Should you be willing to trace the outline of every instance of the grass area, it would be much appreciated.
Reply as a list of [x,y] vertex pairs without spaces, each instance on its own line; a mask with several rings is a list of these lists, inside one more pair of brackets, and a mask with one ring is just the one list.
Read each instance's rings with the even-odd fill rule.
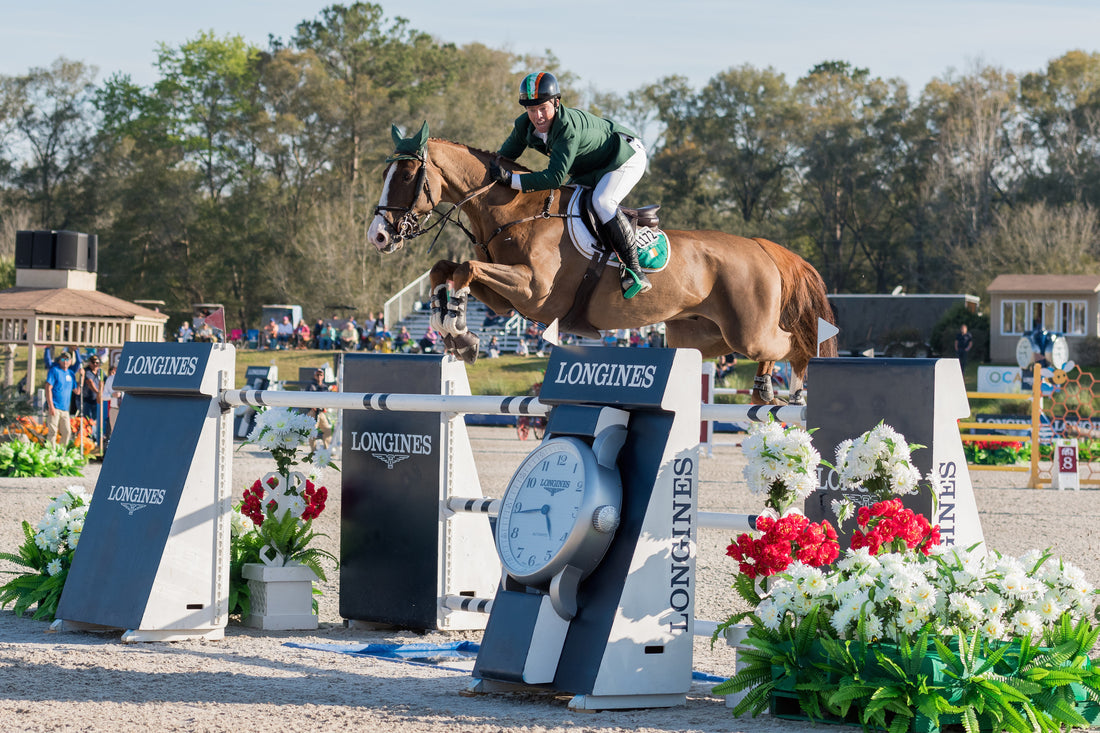
[[[547,357],[504,355],[496,359],[483,358],[467,368],[472,393],[478,395],[527,395],[534,384],[542,381],[548,361]],[[274,360],[281,380],[297,380],[301,368],[313,369],[326,363],[335,367],[335,351],[307,350],[265,351],[238,350],[236,364],[236,385],[243,385],[247,366],[269,366]]]

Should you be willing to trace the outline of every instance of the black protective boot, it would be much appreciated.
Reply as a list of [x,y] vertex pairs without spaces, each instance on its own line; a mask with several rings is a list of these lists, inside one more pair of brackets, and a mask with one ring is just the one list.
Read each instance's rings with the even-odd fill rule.
[[633,232],[624,214],[620,210],[612,219],[602,225],[604,236],[613,247],[621,262],[620,279],[624,298],[631,298],[638,294],[649,291],[652,286],[639,264],[636,248],[633,239]]

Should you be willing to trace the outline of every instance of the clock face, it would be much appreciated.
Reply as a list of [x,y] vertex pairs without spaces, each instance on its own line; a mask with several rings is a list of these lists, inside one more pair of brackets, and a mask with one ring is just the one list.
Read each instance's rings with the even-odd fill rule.
[[1023,369],[1028,367],[1032,362],[1033,347],[1029,338],[1023,335],[1018,341],[1016,347],[1016,356],[1018,365]]
[[1055,368],[1061,368],[1069,359],[1068,344],[1065,338],[1056,337],[1053,341],[1050,351],[1049,358]]
[[511,574],[518,577],[529,577],[537,574],[553,562],[565,546],[579,523],[590,524],[590,517],[581,517],[588,471],[580,450],[588,450],[579,440],[551,439],[527,456],[514,475],[502,501],[497,527],[497,544],[502,563]]

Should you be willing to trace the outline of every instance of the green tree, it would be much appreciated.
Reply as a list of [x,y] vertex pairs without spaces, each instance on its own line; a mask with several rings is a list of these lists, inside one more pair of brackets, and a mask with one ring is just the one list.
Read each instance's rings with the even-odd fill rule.
[[12,132],[10,143],[16,150],[17,164],[14,183],[25,192],[27,200],[36,208],[41,227],[63,228],[69,224],[71,214],[60,199],[62,186],[73,185],[79,174],[83,156],[82,146],[93,129],[91,98],[96,69],[80,62],[59,58],[48,68],[32,68],[27,74],[8,80],[4,96]]

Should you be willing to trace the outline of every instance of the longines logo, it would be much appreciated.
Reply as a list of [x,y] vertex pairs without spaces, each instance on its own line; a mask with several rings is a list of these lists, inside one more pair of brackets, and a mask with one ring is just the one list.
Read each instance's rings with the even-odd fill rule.
[[419,435],[395,433],[363,432],[352,431],[351,436],[351,450],[367,452],[387,465],[387,469],[392,470],[397,463],[407,459],[412,455],[429,455],[432,451],[432,441],[430,435]]
[[158,505],[163,503],[165,496],[165,490],[140,487],[117,485],[111,485],[107,500],[118,502],[131,516],[137,511],[148,505]]
[[554,383],[587,386],[648,388],[653,385],[657,369],[655,365],[621,364],[612,364],[600,362],[564,362],[559,364],[557,373],[553,379]]
[[174,356],[158,356],[139,355],[135,356],[127,356],[125,363],[121,365],[121,373],[126,374],[168,376],[177,375],[190,376],[195,373],[198,362],[198,357]]

